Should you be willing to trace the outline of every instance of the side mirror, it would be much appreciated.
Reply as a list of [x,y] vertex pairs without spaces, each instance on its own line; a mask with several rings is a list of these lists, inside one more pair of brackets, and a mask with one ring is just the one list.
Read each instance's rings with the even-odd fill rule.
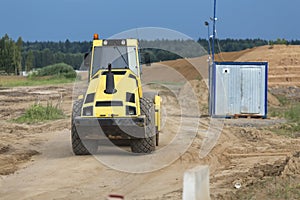
[[90,68],[91,62],[91,52],[88,52],[84,54],[84,69],[88,70]]

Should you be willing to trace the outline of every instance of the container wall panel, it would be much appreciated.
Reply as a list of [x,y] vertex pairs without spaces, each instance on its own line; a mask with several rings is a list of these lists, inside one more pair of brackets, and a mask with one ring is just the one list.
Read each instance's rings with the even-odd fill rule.
[[267,108],[267,63],[247,62],[224,62],[222,63],[216,63],[210,72],[211,82],[210,86],[211,108],[209,109],[212,116],[233,116],[237,114],[244,114],[266,116]]

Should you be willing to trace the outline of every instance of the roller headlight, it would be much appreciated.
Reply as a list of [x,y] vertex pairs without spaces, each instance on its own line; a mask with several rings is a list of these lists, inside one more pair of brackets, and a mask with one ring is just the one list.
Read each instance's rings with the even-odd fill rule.
[[88,106],[90,107],[84,107],[83,110],[83,116],[93,116],[93,106]]
[[132,106],[126,106],[126,115],[136,115],[136,108]]

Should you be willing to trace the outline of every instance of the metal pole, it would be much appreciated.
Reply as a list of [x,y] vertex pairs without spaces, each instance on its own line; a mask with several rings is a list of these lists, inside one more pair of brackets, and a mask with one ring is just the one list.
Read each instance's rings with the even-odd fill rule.
[[213,32],[212,47],[212,60],[214,64],[215,61],[215,55],[214,57],[215,51],[215,44],[216,28],[216,0],[214,0],[214,8],[213,23]]
[[213,30],[212,45],[211,50],[212,48],[212,65],[209,65],[209,115],[212,116],[213,116],[214,112],[214,103],[213,103],[215,100],[215,85],[214,87],[215,79],[215,68],[214,70],[215,64],[215,45],[216,27],[216,0],[214,0],[214,5],[213,22]]

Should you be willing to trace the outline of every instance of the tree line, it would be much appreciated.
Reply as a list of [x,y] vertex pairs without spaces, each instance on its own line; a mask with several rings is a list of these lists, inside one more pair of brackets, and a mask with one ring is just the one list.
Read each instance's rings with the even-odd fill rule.
[[[199,38],[197,42],[190,40],[165,40],[143,41],[145,40],[140,41],[140,47],[144,49],[142,49],[142,53],[150,57],[151,62],[157,62],[167,60],[172,60],[180,58],[191,57],[198,57],[206,54],[211,52],[212,46],[212,40],[210,40]],[[239,51],[255,47],[267,45],[274,45],[278,44],[291,45],[300,45],[300,40],[289,40],[279,38],[275,40],[251,39],[231,39],[216,39],[214,49],[215,49],[215,53]],[[141,58],[143,63],[145,61],[144,57]]]
[[49,41],[45,42],[37,42],[39,41],[31,42],[24,42],[22,52],[22,65],[26,67],[26,62],[28,57],[32,57],[31,63],[34,68],[39,68],[58,63],[65,63],[71,66],[75,69],[79,69],[81,64],[83,60],[84,53],[88,52],[90,49],[92,44],[91,41],[75,42],[70,42],[68,39],[63,42],[62,41],[56,42]]
[[[214,48],[216,53],[223,52],[228,52],[239,51],[255,47],[267,45],[280,45],[278,44],[285,45],[300,45],[300,40],[289,40],[291,41],[281,38],[279,38],[275,40],[252,39],[231,39],[227,38],[229,39],[216,39]],[[208,46],[213,44],[211,39],[209,42],[205,39],[203,39],[199,38],[198,43],[202,45],[205,49],[209,50]]]
[[[58,63],[65,63],[72,66],[75,69],[79,69],[83,59],[84,53],[89,52],[91,48],[92,42],[88,41],[78,42],[79,41],[72,42],[68,40],[56,42],[48,41],[44,41],[24,42],[20,36],[16,42],[6,34],[0,39],[0,72],[8,74],[18,74],[22,71],[29,71],[35,68],[40,68]],[[207,54],[207,52],[212,43],[206,39],[199,38],[198,41],[190,40],[154,40],[150,41],[142,40],[140,42],[141,63],[145,63],[145,57],[150,58],[150,62],[155,62],[188,57],[197,57]],[[217,39],[215,42],[215,52],[225,52],[238,51],[259,46],[280,44],[291,45],[300,45],[300,40],[287,40],[278,38],[280,39],[274,40],[252,39]]]
[[70,42],[68,39],[64,42],[61,41],[57,42],[37,42],[39,41],[31,42],[24,42],[20,36],[16,42],[6,34],[0,39],[0,73],[10,74],[14,74],[18,75],[23,71],[30,71],[34,69],[40,68],[58,63],[65,63],[72,66],[75,69],[79,69],[82,62],[84,53],[89,51],[91,47],[91,42],[86,41],[82,42]]
[[0,43],[0,71],[2,71],[6,73],[7,74],[18,74],[21,70],[22,72],[22,63],[21,65],[22,57],[22,53],[21,55],[22,47],[22,39],[20,36],[16,42],[14,41],[6,34],[1,38]]

